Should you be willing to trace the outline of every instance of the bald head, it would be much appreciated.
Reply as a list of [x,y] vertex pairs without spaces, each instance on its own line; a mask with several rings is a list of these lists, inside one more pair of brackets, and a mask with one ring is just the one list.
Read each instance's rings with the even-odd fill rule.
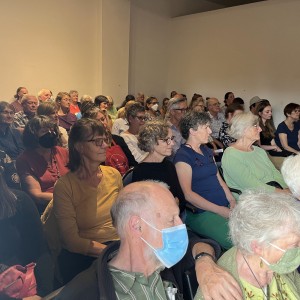
[[142,181],[130,184],[123,188],[119,194],[117,199],[111,209],[111,213],[113,224],[116,228],[120,237],[124,237],[126,228],[126,224],[130,217],[136,215],[150,218],[157,217],[162,217],[164,210],[171,209],[177,210],[179,211],[177,205],[173,196],[165,183],[152,181]]

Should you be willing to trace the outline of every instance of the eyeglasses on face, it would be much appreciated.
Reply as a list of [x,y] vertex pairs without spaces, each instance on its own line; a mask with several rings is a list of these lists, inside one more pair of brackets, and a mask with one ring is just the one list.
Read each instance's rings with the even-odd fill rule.
[[104,137],[106,138],[97,138],[86,141],[88,142],[92,142],[97,146],[103,147],[101,146],[103,146],[103,142],[105,142],[105,144],[109,145],[110,143],[110,138],[108,137]]
[[182,114],[184,111],[184,114],[187,110],[187,108],[175,108],[172,110],[180,111]]
[[175,137],[176,136],[172,136],[164,139],[158,139],[161,140],[167,144],[168,145],[172,144],[171,143],[171,141],[173,141]]
[[140,121],[146,121],[147,118],[144,116],[136,116],[136,118]]
[[212,106],[220,106],[222,104],[218,102],[218,103],[209,104]]
[[1,111],[0,113],[4,114],[5,115],[14,115],[14,112],[12,111]]

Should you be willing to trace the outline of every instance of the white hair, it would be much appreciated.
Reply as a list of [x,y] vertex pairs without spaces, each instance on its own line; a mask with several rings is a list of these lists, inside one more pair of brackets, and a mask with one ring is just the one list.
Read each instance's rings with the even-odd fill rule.
[[284,161],[281,170],[282,175],[286,183],[293,194],[297,199],[300,199],[300,154],[297,154],[299,155],[287,157]]
[[253,253],[251,245],[254,240],[261,245],[268,246],[269,243],[284,236],[288,233],[293,232],[300,236],[300,202],[296,200],[290,195],[282,193],[269,193],[261,191],[249,191],[242,194],[237,205],[232,211],[230,215],[229,221],[230,237],[233,243],[237,248],[246,253]]
[[245,112],[237,114],[233,117],[231,121],[232,123],[230,127],[229,134],[231,136],[236,139],[239,139],[243,137],[246,129],[250,128],[250,127],[259,123],[259,119],[258,116],[254,115],[250,112]]

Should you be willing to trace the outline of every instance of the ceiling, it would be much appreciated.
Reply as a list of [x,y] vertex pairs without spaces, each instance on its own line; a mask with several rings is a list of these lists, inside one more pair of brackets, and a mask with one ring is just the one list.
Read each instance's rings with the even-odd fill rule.
[[265,1],[267,0],[170,0],[171,6],[171,17],[175,17],[204,12],[208,11],[221,9],[229,7],[237,6],[256,2]]

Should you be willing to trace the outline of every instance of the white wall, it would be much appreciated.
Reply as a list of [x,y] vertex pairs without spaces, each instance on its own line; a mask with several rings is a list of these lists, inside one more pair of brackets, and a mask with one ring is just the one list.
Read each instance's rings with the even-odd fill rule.
[[129,77],[129,93],[135,94],[140,91],[145,93],[145,96],[155,96],[161,99],[165,96],[165,92],[167,80],[168,59],[169,51],[169,35],[170,11],[170,1],[162,0],[131,0],[131,16],[130,39],[130,54]]
[[50,88],[54,94],[60,91],[68,91],[73,88],[78,89],[80,94],[95,94],[100,74],[97,67],[99,60],[99,38],[97,28],[101,23],[99,11],[100,0],[53,0],[49,1],[29,0],[13,0],[11,1],[1,1],[0,20],[0,34],[1,38],[0,57],[1,62],[0,73],[1,87],[0,100],[10,100],[19,86],[26,86],[30,93],[36,94],[42,88]]
[[226,9],[182,17],[175,18],[171,20],[170,44],[175,45],[180,41],[180,45],[170,51],[170,58],[168,72],[168,80],[165,91],[168,92],[174,89],[178,91],[186,92],[189,99],[195,91],[206,96],[215,96],[222,100],[226,91],[233,91],[235,95],[241,97],[248,102],[251,97],[255,95],[268,99],[272,102],[276,123],[284,119],[283,108],[289,102],[299,102],[300,86],[300,62],[299,58],[300,48],[299,32],[300,24],[300,0],[270,0],[269,1],[240,6]]

